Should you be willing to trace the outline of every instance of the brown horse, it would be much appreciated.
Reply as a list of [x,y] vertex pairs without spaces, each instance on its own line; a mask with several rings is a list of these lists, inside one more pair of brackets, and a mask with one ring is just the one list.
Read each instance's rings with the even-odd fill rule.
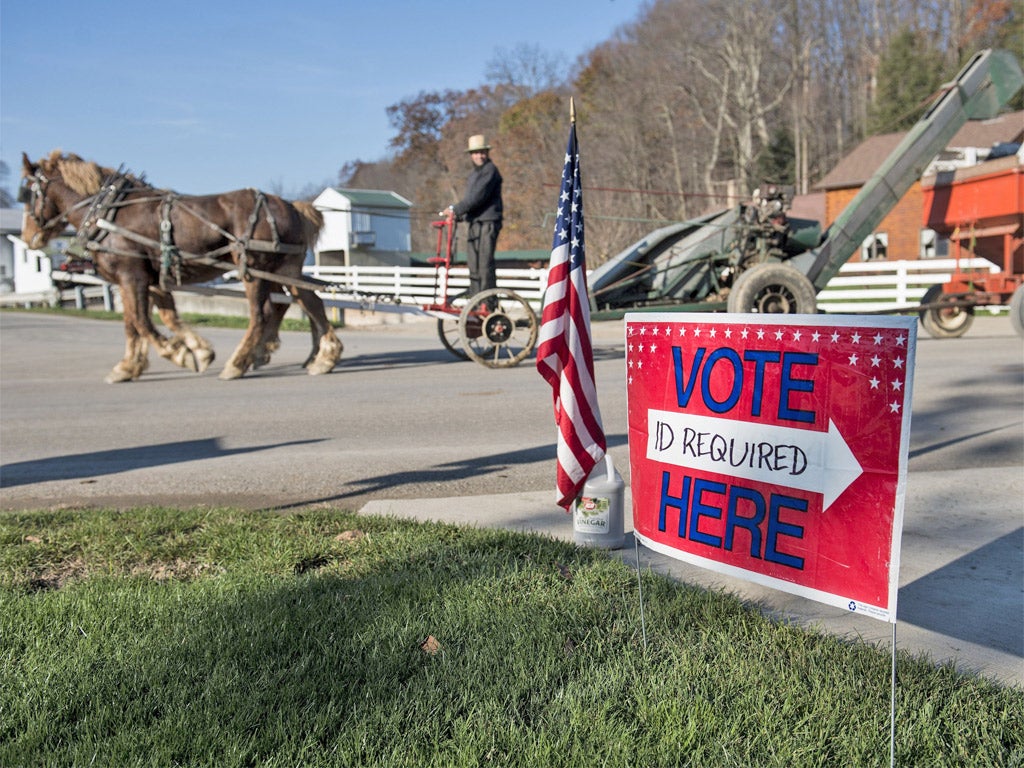
[[[136,380],[148,366],[148,344],[152,344],[162,356],[179,365],[202,372],[214,357],[209,344],[179,320],[170,291],[173,286],[206,282],[233,268],[241,274],[249,307],[249,327],[221,374],[222,379],[240,378],[249,368],[266,362],[273,348],[283,311],[268,300],[274,291],[290,293],[308,315],[318,347],[306,366],[310,375],[331,372],[341,355],[342,346],[327,319],[322,301],[301,277],[302,263],[324,220],[310,203],[288,201],[253,190],[239,190],[215,195],[187,196],[154,188],[131,175],[99,166],[75,155],[56,152],[34,164],[23,154],[22,197],[26,205],[22,235],[29,248],[41,248],[69,224],[75,228],[78,245],[87,249],[98,274],[121,289],[126,337],[126,354],[105,379],[109,382]],[[149,301],[153,301],[174,337],[167,339],[152,324]]]

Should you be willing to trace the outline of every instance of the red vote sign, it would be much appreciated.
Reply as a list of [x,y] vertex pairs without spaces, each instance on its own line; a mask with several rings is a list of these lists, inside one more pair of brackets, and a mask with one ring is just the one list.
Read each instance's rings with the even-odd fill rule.
[[629,436],[634,529],[641,543],[651,549],[707,568],[895,623],[917,318],[739,314],[630,313],[625,316]]

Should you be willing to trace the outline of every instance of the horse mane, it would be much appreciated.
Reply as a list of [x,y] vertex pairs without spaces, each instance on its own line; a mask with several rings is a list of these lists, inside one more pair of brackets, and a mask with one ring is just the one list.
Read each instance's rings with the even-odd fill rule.
[[150,186],[145,182],[129,173],[123,173],[110,168],[101,166],[94,162],[85,160],[73,153],[63,153],[59,150],[53,150],[49,157],[40,161],[40,165],[48,175],[59,173],[67,185],[76,193],[88,196],[99,192],[105,180],[119,175],[129,178],[135,185]]
[[324,223],[322,212],[313,206],[313,204],[307,201],[293,201],[293,205],[299,214],[302,220],[304,239],[304,244],[308,247],[314,246]]

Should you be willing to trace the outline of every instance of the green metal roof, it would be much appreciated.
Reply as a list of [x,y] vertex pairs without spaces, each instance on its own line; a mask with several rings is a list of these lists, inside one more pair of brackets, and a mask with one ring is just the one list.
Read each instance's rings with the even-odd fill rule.
[[339,188],[335,187],[335,190],[350,200],[353,206],[369,208],[394,208],[408,210],[412,204],[394,192],[381,190],[368,190]]

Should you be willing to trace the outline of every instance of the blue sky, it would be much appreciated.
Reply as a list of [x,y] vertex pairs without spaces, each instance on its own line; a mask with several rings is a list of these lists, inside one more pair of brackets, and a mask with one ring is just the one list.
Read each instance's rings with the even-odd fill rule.
[[522,43],[562,57],[567,64],[638,17],[645,0],[518,0],[514,2],[397,0],[231,0],[149,2],[145,0],[0,0],[0,158],[9,165],[8,190],[16,188],[23,150],[34,160],[58,148],[113,167],[123,164],[156,185],[188,193],[208,193],[246,187],[281,190],[290,195],[311,184],[332,183],[344,162],[384,158],[392,132],[385,108],[424,91],[470,88],[485,83],[486,65],[502,50],[511,51]]

